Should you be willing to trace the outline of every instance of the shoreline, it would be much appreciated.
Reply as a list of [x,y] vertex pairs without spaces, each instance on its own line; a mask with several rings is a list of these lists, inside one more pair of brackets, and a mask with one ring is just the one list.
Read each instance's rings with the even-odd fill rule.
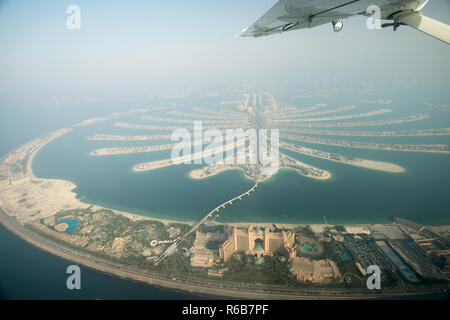
[[[75,197],[80,204],[81,207],[93,205],[92,206],[97,209],[107,209],[126,217],[134,221],[141,220],[149,220],[158,221],[166,224],[171,223],[193,225],[196,221],[186,221],[174,219],[167,219],[144,215],[137,213],[115,209],[111,207],[100,205],[94,203],[84,202],[78,198],[78,194],[72,191],[77,187],[73,182],[68,180],[58,179],[37,178],[32,171],[32,161],[37,153],[47,144],[50,142],[66,133],[70,132],[73,129],[67,128],[63,128],[56,131],[55,132],[66,129],[67,131],[57,136],[53,137],[40,146],[30,155],[27,166],[27,172],[31,180],[50,181],[63,181],[69,183],[73,186],[70,191]],[[240,221],[224,222],[217,221],[217,223],[224,224],[240,224],[244,223],[248,225],[269,224],[300,226],[319,224],[326,225],[323,223],[319,223],[315,222],[309,223],[274,222],[244,222]],[[380,220],[379,222],[365,223],[344,222],[338,224],[353,225],[367,225],[379,223],[382,224],[386,222]],[[227,171],[236,170],[241,171],[245,178],[252,182],[253,180],[247,178],[245,174],[241,168],[227,168],[226,170],[219,172],[221,173]],[[436,227],[445,226],[445,223],[441,224],[431,225]],[[294,169],[286,168],[281,168],[279,169],[294,171]],[[196,180],[198,179],[194,178],[189,173],[189,178]],[[268,182],[271,179],[267,179],[261,182]],[[191,172],[195,170],[202,170],[202,168],[192,170]],[[200,178],[201,179],[205,179],[210,177]],[[5,158],[9,153],[4,156]]]
[[[238,165],[232,165],[214,164],[210,166],[205,166],[201,168],[189,171],[188,177],[193,180],[201,180],[210,178],[223,173],[223,172],[236,170],[240,172],[247,180],[254,182],[260,183],[268,181],[273,178],[278,171],[283,169],[286,170],[294,171],[302,176],[318,180],[327,180],[331,178],[332,174],[325,170],[319,169],[302,162],[295,160],[297,164],[303,168],[319,170],[323,172],[323,175],[319,176],[316,175],[306,174],[298,168],[293,167],[288,164],[281,164],[276,173],[268,175],[263,175],[260,177],[253,177],[249,175],[245,172],[245,169]],[[290,157],[283,155],[283,159],[287,159],[294,160]],[[209,172],[209,168],[212,168],[216,171],[212,172]],[[216,167],[221,166],[218,168]]]
[[[186,221],[174,219],[169,219],[154,217],[112,208],[107,206],[99,205],[94,203],[84,202],[78,198],[78,194],[72,191],[77,187],[72,181],[60,179],[55,179],[39,178],[35,176],[32,167],[32,161],[37,153],[47,144],[50,142],[66,133],[70,132],[72,129],[66,127],[55,131],[53,133],[64,130],[66,131],[48,140],[33,151],[28,160],[27,167],[27,174],[31,180],[46,181],[62,181],[71,185],[70,191],[75,196],[76,200],[80,203],[80,207],[91,206],[97,209],[107,209],[126,217],[134,221],[141,220],[148,220],[159,221],[165,224],[170,223],[193,225],[196,221]],[[276,222],[244,222],[240,221],[224,222],[218,222],[216,223],[227,224],[239,224],[244,223],[248,225],[253,224],[278,224],[302,226],[317,224],[325,224],[316,222],[306,223]],[[378,221],[380,222],[363,223],[343,222],[338,224],[355,225],[367,225],[379,223],[383,225],[384,221]],[[253,181],[247,178],[245,174],[241,168],[228,168],[220,172],[221,173],[230,170],[239,170],[249,181]],[[448,224],[444,223],[442,224],[429,225],[436,227],[446,226]],[[295,170],[288,168],[279,168],[286,170]],[[189,178],[196,180],[196,179],[189,174]],[[266,182],[271,179],[267,179],[260,182]],[[190,173],[195,170],[202,170],[202,168],[192,170]],[[11,151],[10,153],[15,151],[19,147]],[[8,152],[2,159],[8,156]],[[206,179],[207,177],[199,179]]]
[[6,217],[3,215],[4,211],[0,209],[0,223],[9,231],[33,246],[50,254],[66,260],[80,264],[88,268],[127,280],[136,281],[166,290],[172,290],[179,291],[201,295],[205,295],[209,298],[223,298],[252,299],[263,300],[267,299],[282,300],[302,300],[309,299],[336,300],[350,300],[373,299],[387,297],[401,297],[442,293],[445,288],[438,287],[428,291],[419,289],[415,292],[399,292],[381,293],[375,294],[371,293],[351,292],[344,292],[341,290],[330,290],[326,295],[320,290],[311,294],[311,289],[306,288],[310,293],[278,292],[274,291],[270,292],[258,291],[239,288],[239,284],[234,288],[219,286],[211,286],[210,282],[204,283],[194,283],[184,282],[183,279],[174,278],[170,279],[134,270],[108,260],[104,260],[95,257],[84,255],[72,249],[65,247],[60,244],[48,240],[30,230],[27,230],[23,227],[9,220],[13,219],[5,213]]
[[193,180],[202,180],[210,178],[223,173],[227,171],[232,171],[236,170],[241,173],[244,177],[244,178],[253,183],[255,182],[260,183],[270,180],[273,176],[273,175],[264,176],[264,178],[260,178],[256,179],[248,175],[242,167],[235,165],[222,165],[222,167],[218,169],[217,170],[217,171],[211,174],[206,174],[204,177],[202,174],[208,166],[202,168],[196,169],[189,171],[188,177]]
[[103,206],[82,202],[86,204],[92,205],[92,208],[97,210],[104,209],[110,210],[119,215],[121,215],[133,221],[154,221],[161,222],[167,225],[170,224],[181,224],[192,225],[196,222],[194,221],[184,221],[169,219],[160,218],[145,216],[135,213],[124,211],[119,210]]
[[77,185],[71,181],[62,179],[55,179],[39,178],[35,176],[32,167],[32,162],[36,154],[45,146],[52,141],[73,130],[65,127],[56,131],[64,131],[64,132],[53,137],[42,144],[35,150],[31,154],[28,159],[27,166],[27,174],[30,180],[41,181],[49,181],[53,182],[58,181],[63,181],[67,183],[70,183],[71,187],[69,191],[73,194],[75,199],[80,203],[80,207],[83,207],[87,205],[92,207],[97,210],[104,209],[110,210],[117,214],[121,215],[128,218],[133,221],[139,221],[137,220],[146,221],[157,221],[161,222],[165,224],[184,224],[191,225],[196,222],[190,221],[183,222],[176,220],[159,218],[155,218],[141,215],[130,212],[123,211],[82,201],[78,198],[78,194],[72,190],[77,189]]
[[[182,276],[175,278],[164,277],[137,270],[134,266],[107,259],[103,259],[84,252],[80,249],[74,249],[47,238],[35,231],[29,230],[19,223],[19,220],[9,215],[7,211],[1,208],[0,213],[0,222],[9,230],[32,245],[52,254],[102,272],[123,278],[137,281],[171,290],[178,290],[218,297],[225,297],[253,299],[363,299],[385,297],[406,296],[418,294],[430,294],[442,290],[440,286],[430,287],[417,287],[414,292],[406,292],[402,291],[378,293],[330,289],[324,293],[322,288],[316,289],[307,288],[300,290],[274,288],[270,291],[251,290],[234,283],[229,287],[223,287],[219,281],[191,278],[187,279]],[[51,134],[57,134],[41,142],[36,149],[31,152],[27,159],[26,174],[30,179],[16,184],[33,188],[33,181],[49,182],[64,181],[62,185],[56,186],[63,192],[69,192],[76,200],[80,207],[86,207],[86,204],[76,197],[76,193],[72,190],[77,187],[72,181],[64,180],[37,178],[34,174],[32,168],[32,162],[37,152],[50,142],[72,129],[64,128]],[[139,220],[147,220],[160,221],[164,223],[168,221],[181,224],[187,224],[186,222],[153,218],[92,204],[93,208],[101,208],[110,210],[115,213],[126,217],[134,221]],[[304,226],[309,224],[269,223],[283,226]],[[243,225],[247,222],[235,222],[236,225]],[[249,223],[256,226],[264,223]],[[233,225],[233,223],[220,223],[227,225]],[[315,225],[326,225],[325,223]],[[65,200],[64,197],[58,200]]]
[[[65,127],[51,133],[52,134],[59,131],[65,131],[61,133],[60,133],[48,140],[44,143],[38,146],[38,148],[32,152],[28,159],[27,164],[27,174],[31,181],[32,179],[36,180],[40,179],[35,176],[33,172],[32,166],[32,162],[36,154],[45,146],[52,141],[58,138],[67,133],[72,131],[72,129]],[[69,181],[71,183],[76,186],[73,182]],[[51,179],[47,179],[45,180],[49,180]]]
[[371,160],[353,157],[353,158],[344,157],[339,155],[308,148],[299,145],[295,145],[286,143],[282,143],[280,147],[292,152],[330,161],[363,168],[379,171],[391,173],[403,173],[407,171],[404,168],[394,163]]
[[243,171],[240,167],[236,166],[236,167],[230,165],[230,166],[219,169],[213,174],[206,175],[202,175],[204,168],[202,168],[190,170],[188,175],[190,179],[196,180],[200,180],[207,179],[214,176],[222,173],[228,171],[239,170],[243,172]]

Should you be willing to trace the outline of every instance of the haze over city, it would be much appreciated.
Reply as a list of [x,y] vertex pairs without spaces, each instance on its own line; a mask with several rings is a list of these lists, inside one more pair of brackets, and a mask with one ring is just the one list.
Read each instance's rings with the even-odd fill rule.
[[[400,82],[415,81],[420,85],[427,82],[448,87],[450,70],[448,62],[449,50],[448,46],[408,27],[402,27],[394,33],[391,28],[370,31],[366,26],[366,18],[361,16],[345,20],[343,31],[335,34],[329,24],[279,35],[254,39],[234,37],[276,3],[270,0],[226,1],[113,1],[28,1],[22,0],[14,1],[2,0],[0,4],[0,61],[2,71],[0,75],[0,108],[31,106],[43,106],[56,103],[63,105],[67,103],[113,99],[132,99],[162,94],[219,87],[247,88],[301,86],[310,81],[318,80],[341,84],[363,81],[382,82],[393,80]],[[444,22],[450,23],[450,3],[445,0],[433,0],[423,9],[426,14]],[[73,3],[81,8],[81,30],[68,30],[66,8]]]

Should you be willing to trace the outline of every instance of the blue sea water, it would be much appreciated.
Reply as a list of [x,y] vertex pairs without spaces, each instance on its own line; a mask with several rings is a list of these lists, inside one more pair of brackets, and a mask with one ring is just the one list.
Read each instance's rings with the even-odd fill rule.
[[[189,299],[206,299],[202,296],[166,290],[122,279],[81,266],[81,290],[68,290],[66,285],[67,277],[66,269],[72,262],[52,255],[33,246],[16,236],[0,225],[0,255],[1,259],[0,268],[0,300],[33,299],[41,300],[56,299],[72,300],[119,299],[176,299],[180,300]],[[58,108],[50,107],[46,108],[0,109],[0,157],[6,154],[24,143],[44,134],[93,116],[102,116],[111,112],[129,110],[129,104],[118,105],[104,104],[76,106],[72,108]]]
[[[407,171],[400,175],[392,175],[296,155],[298,159],[330,171],[334,175],[330,181],[314,181],[284,170],[272,179],[260,185],[258,191],[245,201],[237,202],[220,213],[223,221],[320,222],[325,214],[329,223],[360,222],[385,222],[390,215],[402,216],[418,222],[433,224],[449,224],[450,200],[446,193],[450,186],[449,155],[385,152],[305,144],[313,148],[371,159],[392,162],[403,166]],[[180,219],[185,221],[196,220],[216,205],[248,189],[253,184],[237,172],[227,172],[203,181],[192,181],[186,176],[191,168],[181,166],[142,174],[133,173],[130,168],[137,163],[168,157],[166,152],[146,154],[128,155],[106,158],[93,158],[87,155],[91,151],[99,147],[129,146],[130,142],[92,141],[84,139],[88,135],[97,133],[116,134],[146,134],[145,131],[116,128],[111,121],[90,127],[80,128],[49,144],[39,152],[32,167],[40,177],[69,179],[78,185],[76,192],[83,201],[155,217]],[[180,294],[119,279],[87,269],[82,269],[86,284],[80,292],[70,292],[65,288],[66,268],[70,262],[55,257],[31,246],[0,227],[0,239],[6,245],[0,246],[0,256],[5,257],[0,265],[0,297],[10,299],[61,299],[170,298],[181,299],[197,297],[189,294]],[[72,108],[50,108],[11,110],[0,110],[0,136],[9,138],[1,140],[0,156],[40,135],[95,116],[103,116],[112,112],[130,110],[130,104],[114,105],[108,103]],[[419,123],[402,124],[399,129],[410,130],[449,126],[448,115],[442,111],[422,109],[406,111],[434,114],[434,117]],[[447,137],[391,137],[398,143],[449,143]],[[417,99],[442,103],[450,101],[432,94],[425,98],[417,93]],[[336,102],[337,106],[351,101],[347,95]],[[130,145],[148,145],[148,142],[134,142]],[[378,129],[397,130],[393,125]],[[314,98],[301,104],[317,103]],[[401,116],[403,111],[397,109],[396,115]]]
[[[446,196],[450,185],[450,156],[446,154],[400,152],[358,149],[309,143],[301,143],[306,147],[365,159],[391,162],[405,168],[406,172],[397,174],[376,171],[310,157],[285,151],[289,155],[306,163],[329,171],[332,175],[331,180],[317,181],[287,170],[280,170],[278,174],[260,185],[255,193],[243,201],[237,201],[222,211],[217,221],[233,222],[321,223],[326,215],[328,223],[387,223],[389,216],[398,216],[428,224],[450,224],[450,198]],[[252,186],[252,182],[245,179],[241,172],[229,171],[205,180],[192,180],[188,176],[190,170],[201,167],[201,165],[181,165],[140,173],[132,172],[131,167],[142,162],[170,158],[170,151],[99,157],[89,156],[89,152],[99,148],[144,145],[166,143],[171,141],[94,141],[84,139],[89,135],[102,133],[131,135],[154,134],[149,131],[114,127],[115,119],[93,126],[78,128],[45,146],[36,156],[32,167],[38,177],[68,179],[77,185],[75,191],[82,201],[151,217],[195,222],[217,205],[247,190]],[[383,126],[370,128],[370,130],[408,130],[447,127],[450,122],[450,112],[427,109],[421,106],[388,105],[398,117],[425,112],[431,116],[428,123],[414,122],[397,126]],[[350,137],[340,136],[338,139],[373,142],[382,141],[396,143],[450,143],[450,136],[416,137]],[[119,121],[135,123],[152,123],[135,116],[129,116]],[[367,118],[368,120],[390,118],[391,114]],[[338,100],[335,105],[350,104],[352,100],[342,101]],[[360,105],[361,111],[375,107]]]

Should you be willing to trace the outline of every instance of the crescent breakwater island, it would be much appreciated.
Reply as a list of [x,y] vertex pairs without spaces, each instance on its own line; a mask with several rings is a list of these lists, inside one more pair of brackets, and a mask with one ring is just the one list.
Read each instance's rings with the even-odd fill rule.
[[[313,298],[324,299],[351,299],[447,292],[449,288],[449,263],[442,264],[442,257],[448,258],[450,254],[450,226],[431,227],[395,217],[390,224],[330,225],[324,220],[324,224],[284,224],[270,222],[250,223],[245,222],[223,223],[217,221],[217,217],[226,213],[227,207],[253,196],[270,176],[262,176],[260,168],[256,165],[220,162],[189,172],[192,179],[207,178],[225,170],[242,170],[247,178],[255,182],[247,191],[237,194],[207,210],[198,221],[187,222],[151,218],[81,202],[73,191],[76,186],[71,181],[37,178],[32,173],[32,158],[45,144],[79,127],[65,128],[31,141],[2,158],[0,164],[0,221],[11,231],[35,246],[69,260],[113,275],[167,288],[217,296],[240,298],[295,299]],[[200,119],[240,118],[248,127],[268,127],[268,117],[278,112],[289,115],[305,113],[328,106],[323,104],[305,108],[280,107],[270,93],[244,95],[244,99],[235,103],[224,103],[222,112],[197,107],[188,112],[167,108],[169,114]],[[296,145],[281,137],[280,148],[314,157],[395,173],[402,172],[403,168],[393,164],[343,156]],[[330,172],[306,164],[280,151],[280,168],[293,169],[304,176],[325,181],[332,176]],[[113,155],[125,153],[167,151],[172,144],[124,148],[106,148],[94,150],[92,155]],[[103,141],[139,141],[169,139],[169,135],[123,135],[93,134],[85,139]],[[376,261],[382,272],[382,290],[368,290],[365,284],[367,267]],[[178,126],[140,125],[119,122],[119,127],[144,130],[176,130],[191,122],[180,122]],[[136,171],[146,171],[173,165],[172,158],[135,165]],[[243,139],[211,149],[210,153],[227,151],[246,144]],[[205,152],[177,157],[175,162],[203,159]],[[114,118],[104,117],[82,123],[88,125]],[[169,118],[152,116],[152,122],[167,122]]]

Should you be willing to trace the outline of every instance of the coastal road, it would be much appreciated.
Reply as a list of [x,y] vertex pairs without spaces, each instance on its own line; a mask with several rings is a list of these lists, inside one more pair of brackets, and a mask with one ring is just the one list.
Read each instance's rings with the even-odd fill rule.
[[160,275],[150,274],[122,264],[83,253],[50,240],[18,224],[15,219],[10,217],[0,207],[0,223],[12,232],[29,243],[49,253],[99,271],[120,277],[142,282],[155,286],[163,287],[175,290],[181,290],[215,296],[248,299],[361,299],[387,297],[399,295],[403,297],[417,294],[436,293],[442,293],[448,290],[448,285],[437,285],[425,287],[418,287],[385,290],[376,294],[369,292],[363,292],[359,289],[351,290],[333,290],[315,289],[299,290],[294,288],[264,285],[248,284],[208,280],[191,278],[168,278]]

